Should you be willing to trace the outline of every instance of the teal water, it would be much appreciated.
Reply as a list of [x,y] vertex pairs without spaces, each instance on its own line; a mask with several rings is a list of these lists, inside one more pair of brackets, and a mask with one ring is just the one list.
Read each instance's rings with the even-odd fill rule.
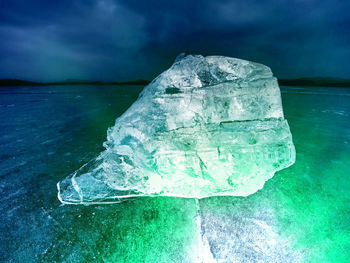
[[[0,234],[0,262],[202,262],[211,256],[219,262],[349,262],[350,250],[350,89],[307,87],[281,87],[285,116],[290,125],[297,154],[296,163],[291,167],[278,173],[257,193],[248,197],[218,197],[199,200],[199,210],[194,200],[177,198],[148,198],[136,199],[114,205],[96,206],[73,206],[61,205],[57,199],[56,183],[102,151],[107,128],[113,125],[115,118],[122,114],[137,97],[142,86],[54,86],[46,87],[0,88]],[[207,247],[200,245],[202,233],[205,233]]]

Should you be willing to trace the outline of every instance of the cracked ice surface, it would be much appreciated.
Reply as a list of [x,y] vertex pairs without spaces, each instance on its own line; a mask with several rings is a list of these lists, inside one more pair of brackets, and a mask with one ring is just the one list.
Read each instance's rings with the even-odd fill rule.
[[[277,222],[275,216],[275,211],[269,207],[269,200],[265,197],[259,198],[259,202],[255,203],[251,200],[237,199],[231,199],[234,197],[225,197],[220,199],[216,198],[212,198],[199,201],[198,205],[201,228],[199,232],[202,236],[202,243],[198,242],[203,255],[211,255],[201,259],[203,263],[236,263],[261,262],[290,263],[303,262],[304,255],[302,250],[292,249],[290,240],[278,232]],[[206,246],[201,244],[207,244]]]
[[273,176],[275,172],[292,165],[295,160],[295,151],[288,123],[284,120],[279,87],[269,68],[263,65],[233,58],[214,56],[205,57],[198,55],[180,56],[171,67],[156,78],[143,90],[138,99],[116,122],[115,126],[108,130],[108,138],[104,145],[106,149],[99,156],[65,179],[58,183],[58,196],[62,203],[108,203],[118,202],[124,198],[143,196],[175,196],[191,198],[199,198],[222,195],[247,196],[262,188],[265,182]]

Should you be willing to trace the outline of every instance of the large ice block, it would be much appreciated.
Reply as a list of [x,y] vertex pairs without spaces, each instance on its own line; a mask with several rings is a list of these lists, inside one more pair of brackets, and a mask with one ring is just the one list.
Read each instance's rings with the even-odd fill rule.
[[120,117],[116,121],[115,126],[108,129],[108,138],[104,145],[106,149],[95,159],[88,163],[58,184],[58,197],[62,203],[88,203],[119,202],[126,198],[144,196],[172,196],[192,198],[201,198],[220,195],[247,196],[262,188],[265,182],[273,176],[275,172],[292,165],[295,160],[295,150],[287,121],[284,119],[279,86],[269,67],[240,59],[219,56],[181,55],[170,68],[161,74],[144,88],[136,102]]

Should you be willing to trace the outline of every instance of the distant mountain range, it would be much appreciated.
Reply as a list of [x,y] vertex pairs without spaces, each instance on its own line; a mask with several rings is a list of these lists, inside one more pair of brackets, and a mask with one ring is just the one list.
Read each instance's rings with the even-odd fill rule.
[[284,86],[321,86],[340,87],[345,87],[350,88],[350,80],[348,79],[328,78],[298,78],[296,79],[278,79],[279,85]]
[[23,80],[15,79],[0,79],[0,86],[38,86],[59,85],[146,85],[150,83],[150,81],[141,79],[133,80],[134,81],[118,82],[114,81],[112,82],[92,81],[86,80],[72,79],[68,79],[64,81],[52,82],[35,82]]
[[[34,82],[16,79],[0,79],[0,86],[28,86],[61,85],[146,85],[151,82],[148,80],[139,79],[131,81],[121,82],[114,81],[112,82],[92,81],[86,80],[72,79],[68,79],[64,81],[54,82]],[[279,85],[284,86],[320,86],[341,87],[345,87],[350,88],[350,80],[346,79],[330,78],[306,78],[288,79],[278,79]]]

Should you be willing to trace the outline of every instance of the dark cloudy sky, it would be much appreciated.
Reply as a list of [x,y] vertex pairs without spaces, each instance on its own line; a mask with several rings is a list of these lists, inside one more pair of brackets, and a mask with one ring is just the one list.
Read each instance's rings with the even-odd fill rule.
[[206,55],[224,55],[246,59],[269,65],[277,77],[326,76],[350,78],[350,0],[267,0],[196,0],[159,1],[153,0],[59,0],[55,1],[43,0],[0,0],[0,78],[17,78],[48,81],[75,78],[105,80],[126,80],[140,78],[151,79],[170,66],[176,55],[182,51]]

